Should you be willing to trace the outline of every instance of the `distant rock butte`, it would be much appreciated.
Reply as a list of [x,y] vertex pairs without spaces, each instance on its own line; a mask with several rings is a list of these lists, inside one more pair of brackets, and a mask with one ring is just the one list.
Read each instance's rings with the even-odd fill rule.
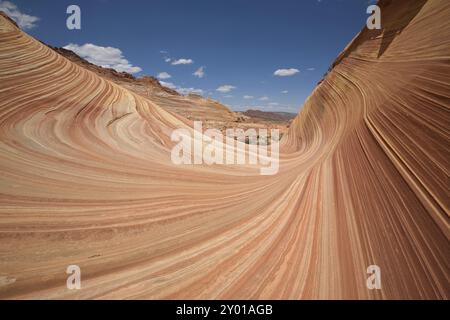
[[273,112],[257,110],[256,110],[251,109],[244,112],[242,112],[242,114],[248,117],[269,121],[282,122],[287,123],[285,122],[289,122],[294,119],[297,115],[298,114],[286,112]]

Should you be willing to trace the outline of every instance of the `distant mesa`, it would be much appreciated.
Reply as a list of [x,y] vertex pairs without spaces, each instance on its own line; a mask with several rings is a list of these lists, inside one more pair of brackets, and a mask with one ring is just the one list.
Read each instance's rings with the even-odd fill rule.
[[296,113],[282,112],[272,112],[257,110],[253,110],[251,109],[241,113],[248,117],[260,119],[268,121],[287,122],[288,122],[294,119],[297,115]]

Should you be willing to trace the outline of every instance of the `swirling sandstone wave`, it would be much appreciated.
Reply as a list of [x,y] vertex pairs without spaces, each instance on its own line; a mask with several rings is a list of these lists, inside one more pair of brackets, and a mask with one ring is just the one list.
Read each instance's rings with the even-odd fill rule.
[[[382,2],[383,30],[377,33],[364,29],[342,53],[327,76],[310,96],[282,142],[280,172],[273,176],[260,176],[257,168],[246,166],[174,166],[170,160],[170,133],[174,128],[189,126],[189,121],[164,110],[157,104],[79,67],[21,31],[3,15],[0,19],[0,298],[84,298],[95,299],[118,298],[284,298],[291,299],[336,298],[380,299],[401,298],[448,299],[450,295],[449,165],[450,75],[450,2],[443,0],[407,2]],[[71,264],[80,265],[82,272],[82,290],[67,290],[65,270]],[[366,268],[374,264],[380,266],[382,273],[382,290],[368,290],[366,286]]]

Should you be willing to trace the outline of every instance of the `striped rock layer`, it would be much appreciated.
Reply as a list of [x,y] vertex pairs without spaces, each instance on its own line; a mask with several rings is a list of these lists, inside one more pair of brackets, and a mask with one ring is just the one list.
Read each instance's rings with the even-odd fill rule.
[[[175,166],[170,159],[172,129],[188,126],[188,121],[165,110],[157,104],[74,64],[20,30],[4,15],[0,19],[0,298],[15,299],[41,298],[84,299],[316,299],[450,299],[449,158],[450,90],[450,2],[446,0],[382,1],[382,30],[362,30],[340,55],[327,75],[312,93],[282,141],[279,174],[261,177],[257,167],[248,165]],[[81,267],[82,290],[68,290],[66,269],[70,264]],[[366,285],[369,265],[378,265],[381,271],[381,290],[369,290]]]

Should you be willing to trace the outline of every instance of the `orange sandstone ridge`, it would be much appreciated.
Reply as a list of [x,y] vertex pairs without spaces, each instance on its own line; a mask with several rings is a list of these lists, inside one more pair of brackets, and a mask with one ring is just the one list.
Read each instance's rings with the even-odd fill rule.
[[[383,30],[379,32],[362,31],[340,56],[328,74],[313,92],[281,141],[280,172],[273,176],[261,176],[255,166],[174,166],[170,160],[170,133],[177,127],[189,128],[189,121],[162,108],[164,97],[155,100],[147,98],[75,64],[21,31],[3,15],[0,19],[0,299],[156,299],[450,299],[449,163],[450,75],[450,2],[443,0],[425,1],[381,1]],[[70,265],[79,265],[82,272],[82,290],[67,290],[65,269]],[[368,265],[377,265],[382,269],[382,290],[367,290]]]
[[63,48],[59,48],[48,46],[61,55],[80,66],[91,71],[100,76],[155,102],[164,109],[179,115],[189,120],[205,122],[206,127],[213,128],[219,128],[223,130],[227,128],[250,128],[267,126],[280,129],[284,134],[291,119],[295,115],[280,113],[259,111],[255,114],[250,110],[246,112],[235,112],[219,102],[209,98],[205,98],[197,94],[180,95],[177,91],[164,86],[155,78],[151,76],[144,76],[137,78],[132,75],[125,72],[118,72],[113,69],[105,68],[90,63],[73,52]]

